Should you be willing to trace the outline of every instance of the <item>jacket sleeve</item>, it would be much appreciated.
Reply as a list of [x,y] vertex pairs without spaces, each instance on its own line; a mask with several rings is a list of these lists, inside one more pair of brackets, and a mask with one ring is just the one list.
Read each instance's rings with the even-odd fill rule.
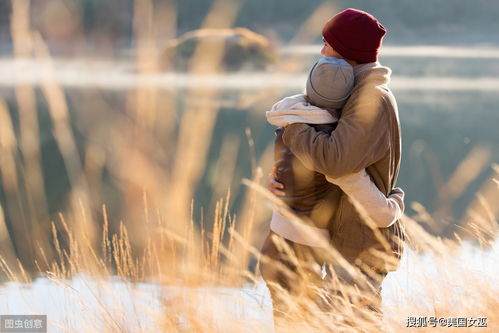
[[301,162],[308,168],[333,178],[337,178],[347,174],[357,172],[380,160],[389,148],[390,143],[389,136],[389,121],[382,99],[371,98],[358,101],[342,114],[335,130],[330,134],[315,131],[313,127],[303,124],[291,124],[286,127],[283,136],[284,143]]
[[404,192],[399,188],[394,188],[388,197],[381,192],[371,180],[364,168],[359,172],[333,179],[329,177],[325,177],[328,181],[339,186],[343,192],[347,194],[357,207],[362,209],[375,224],[381,228],[387,228],[401,218],[404,212]]

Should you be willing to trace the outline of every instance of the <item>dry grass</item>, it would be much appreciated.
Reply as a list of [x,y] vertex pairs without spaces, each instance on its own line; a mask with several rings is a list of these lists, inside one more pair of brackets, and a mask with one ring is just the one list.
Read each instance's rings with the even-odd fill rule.
[[[275,200],[262,186],[271,159],[268,151],[259,162],[253,157],[253,179],[246,181],[249,191],[238,215],[232,213],[230,185],[234,176],[234,161],[226,158],[237,153],[238,141],[224,143],[219,163],[217,199],[210,208],[213,214],[194,222],[194,191],[203,174],[219,106],[219,91],[215,88],[190,88],[182,99],[182,107],[178,110],[177,91],[165,91],[147,83],[150,76],[158,73],[158,29],[168,29],[168,35],[175,36],[174,25],[166,26],[158,13],[173,13],[175,7],[170,1],[156,9],[150,0],[136,0],[134,11],[134,31],[137,42],[135,51],[138,85],[128,93],[125,109],[119,112],[99,95],[83,96],[81,101],[89,111],[89,121],[106,117],[105,129],[97,124],[86,129],[87,143],[82,154],[78,151],[71,125],[72,116],[63,88],[57,83],[49,50],[40,35],[29,26],[29,0],[13,0],[12,34],[16,59],[26,58],[38,61],[45,74],[41,90],[48,105],[55,140],[63,158],[71,186],[65,210],[53,219],[48,218],[41,166],[35,87],[21,83],[15,88],[19,117],[19,128],[15,128],[6,104],[0,100],[0,170],[8,211],[15,224],[13,232],[17,247],[7,235],[2,211],[0,222],[0,267],[9,280],[30,283],[30,266],[57,283],[83,272],[103,278],[115,275],[128,284],[151,279],[162,285],[185,287],[182,293],[165,301],[161,313],[150,313],[164,332],[211,332],[215,331],[262,332],[269,329],[230,314],[217,321],[211,316],[217,308],[217,294],[204,293],[194,287],[237,287],[259,281],[259,272],[249,268],[252,261],[267,260],[258,254],[262,236],[258,234],[269,215],[269,200]],[[347,284],[340,287],[351,300],[336,299],[334,311],[324,311],[317,302],[284,292],[282,297],[290,310],[278,328],[287,332],[375,332],[382,326],[386,332],[397,332],[405,328],[406,316],[464,317],[488,317],[488,329],[475,329],[481,332],[498,330],[499,297],[497,288],[481,280],[479,273],[468,272],[451,260],[461,241],[458,235],[452,240],[443,240],[428,233],[420,226],[437,224],[422,207],[414,206],[419,215],[404,219],[411,245],[416,251],[433,253],[436,267],[446,267],[437,280],[424,272],[424,263],[414,263],[415,273],[420,277],[430,305],[413,303],[414,295],[400,295],[399,303],[386,307],[384,321],[354,301],[364,297],[361,291]],[[497,169],[496,174],[485,184],[462,225],[463,235],[475,240],[484,248],[491,245],[497,233]],[[470,183],[469,175],[487,166],[489,150],[477,150],[457,168],[444,194],[450,198],[462,191],[455,184]],[[101,203],[102,174],[106,169],[118,185],[123,199],[122,220],[110,222],[107,206]],[[127,327],[125,314],[104,304],[96,312],[96,323],[88,329],[113,332],[141,331]],[[241,2],[217,0],[201,26],[223,28],[232,26]],[[189,74],[200,75],[219,68],[224,47],[207,49],[201,42],[196,51]],[[304,25],[294,40],[302,43],[311,37],[328,6],[323,4]],[[331,297],[328,286],[311,290],[319,300]],[[355,269],[340,259],[333,248],[326,253],[355,275]],[[306,289],[311,285],[299,263],[296,273]],[[271,100],[280,93],[272,91],[262,99]],[[286,62],[287,69],[293,70],[292,62]],[[455,287],[456,276],[464,276]],[[476,156],[480,157],[481,165],[476,165]],[[417,331],[436,331],[429,327]],[[251,147],[251,133],[247,133]]]

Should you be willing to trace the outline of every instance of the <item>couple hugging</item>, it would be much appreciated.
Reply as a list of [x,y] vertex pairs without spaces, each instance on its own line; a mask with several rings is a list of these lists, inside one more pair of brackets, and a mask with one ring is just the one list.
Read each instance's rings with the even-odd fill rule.
[[[324,45],[321,51],[323,57],[312,66],[307,79],[305,93],[285,98],[277,103],[266,114],[268,122],[277,126],[275,144],[275,162],[269,186],[270,190],[302,221],[298,222],[275,207],[268,234],[261,251],[265,259],[260,261],[260,271],[271,292],[275,317],[287,312],[277,291],[281,288],[291,293],[301,293],[300,278],[290,273],[300,269],[278,242],[285,242],[302,265],[309,268],[307,283],[317,287],[329,278],[358,288],[367,296],[363,303],[371,310],[379,312],[381,283],[388,272],[397,269],[402,251],[405,236],[400,220],[404,210],[404,192],[395,186],[399,170],[401,147],[400,128],[396,101],[388,86],[391,70],[379,64],[377,57],[386,30],[371,14],[355,9],[348,9],[339,13],[326,22],[322,32]],[[369,283],[361,283],[333,256],[326,254],[328,246],[357,270]],[[322,265],[326,267],[325,279],[321,270]]]

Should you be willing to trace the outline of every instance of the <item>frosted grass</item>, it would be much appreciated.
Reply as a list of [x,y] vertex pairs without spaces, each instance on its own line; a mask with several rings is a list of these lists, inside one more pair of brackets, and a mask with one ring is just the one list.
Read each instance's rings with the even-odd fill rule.
[[[68,281],[39,278],[29,285],[9,282],[0,286],[0,314],[47,314],[51,332],[82,332],[98,328],[101,321],[114,321],[114,325],[120,325],[130,331],[137,332],[158,330],[158,321],[171,310],[166,306],[171,299],[172,305],[180,299],[190,304],[193,310],[212,319],[218,326],[221,331],[234,327],[234,323],[248,326],[248,331],[261,332],[273,332],[271,303],[268,291],[261,279],[257,285],[248,285],[242,288],[161,286],[154,283],[138,283],[134,284],[121,281],[116,277],[100,280],[84,275],[79,275]],[[399,323],[401,327],[405,324],[406,317],[400,315],[433,315],[434,307],[442,299],[448,304],[462,302],[462,297],[467,297],[471,281],[476,280],[494,287],[489,292],[499,292],[499,287],[496,282],[499,275],[499,240],[491,248],[483,249],[464,241],[459,247],[443,256],[427,253],[418,254],[408,248],[403,257],[399,271],[390,273],[384,281],[382,292],[385,318]],[[186,321],[180,313],[177,319],[178,329],[189,331]],[[451,296],[442,287],[442,294],[435,294],[435,288],[446,286],[456,291]]]

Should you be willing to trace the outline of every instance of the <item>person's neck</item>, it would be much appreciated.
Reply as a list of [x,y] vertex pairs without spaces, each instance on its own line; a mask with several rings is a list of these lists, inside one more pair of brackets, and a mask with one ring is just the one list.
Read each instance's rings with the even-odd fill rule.
[[344,59],[347,63],[348,63],[353,67],[357,66],[358,65],[360,64],[358,62],[354,60]]
[[342,55],[335,51],[330,55],[344,60],[348,63],[353,67],[354,75],[355,76],[366,70],[374,68],[380,66],[379,61],[367,63],[360,63],[354,60],[348,59],[342,56]]
[[334,51],[332,55],[333,56],[344,60],[348,63],[353,67],[357,66],[359,63],[357,61],[349,59],[344,58],[343,56],[338,53],[339,52]]

